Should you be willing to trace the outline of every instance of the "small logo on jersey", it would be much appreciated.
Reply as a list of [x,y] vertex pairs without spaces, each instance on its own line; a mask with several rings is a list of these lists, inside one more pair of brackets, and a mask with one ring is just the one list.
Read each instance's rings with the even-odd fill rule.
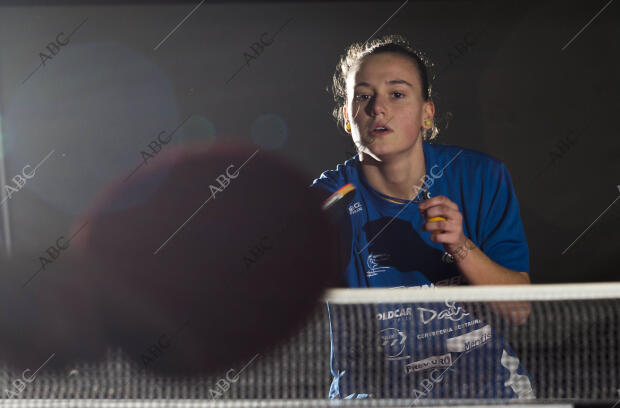
[[387,328],[378,332],[381,341],[381,345],[385,354],[387,360],[399,360],[408,358],[411,356],[401,356],[401,355],[405,349],[407,336],[404,332],[395,328]]
[[395,319],[400,320],[411,320],[413,313],[411,306],[407,308],[400,308],[376,314],[376,320],[383,320],[383,321]]
[[379,262],[383,262],[389,259],[389,254],[370,254],[367,259],[367,265],[369,269],[366,273],[367,277],[371,277],[375,276],[379,273],[389,270],[389,266],[380,266]]
[[451,352],[461,352],[468,351],[481,345],[487,342],[492,338],[491,327],[488,325],[481,328],[459,336],[447,339],[446,342],[446,349]]
[[[504,348],[500,361],[502,366],[508,370],[510,374],[509,379],[503,384],[507,387],[510,386],[520,399],[531,399],[536,398],[530,382],[529,378],[525,375],[518,374],[517,371],[520,365],[519,359],[508,354]],[[620,389],[618,391],[620,395]]]
[[449,301],[444,301],[448,308],[438,312],[435,310],[418,307],[419,315],[421,321],[425,324],[427,324],[437,318],[439,320],[444,319],[448,319],[452,321],[458,321],[465,317],[469,315],[469,313],[465,312],[460,306],[456,307],[454,302]]
[[358,201],[356,201],[348,207],[348,208],[350,215],[352,215],[356,213],[361,212],[363,208],[362,207],[361,203]]
[[425,359],[413,362],[409,364],[405,365],[405,372],[410,373],[414,372],[421,371],[431,368],[444,367],[448,367],[452,365],[451,353],[446,354],[437,356],[431,356]]

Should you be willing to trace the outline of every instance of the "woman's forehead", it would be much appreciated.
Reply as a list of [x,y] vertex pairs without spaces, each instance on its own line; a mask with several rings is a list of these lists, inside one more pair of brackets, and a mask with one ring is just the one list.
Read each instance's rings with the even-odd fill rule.
[[419,87],[419,77],[413,61],[407,57],[392,53],[383,53],[364,57],[350,72],[347,82],[350,89],[358,85],[362,85],[366,84],[372,86],[389,85],[391,81],[402,80]]

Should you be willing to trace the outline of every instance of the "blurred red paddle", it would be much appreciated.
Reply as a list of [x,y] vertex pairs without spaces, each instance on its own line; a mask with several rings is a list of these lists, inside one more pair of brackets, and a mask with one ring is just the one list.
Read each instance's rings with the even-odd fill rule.
[[[320,197],[308,187],[308,178],[281,157],[242,144],[214,144],[208,147],[162,152],[125,181],[125,176],[105,189],[83,219],[76,221],[73,231],[79,231],[70,243],[71,259],[62,270],[62,276],[48,277],[36,285],[56,279],[48,288],[56,297],[49,295],[44,311],[41,303],[33,302],[30,306],[41,313],[41,319],[54,315],[64,321],[49,339],[48,348],[56,353],[56,363],[71,363],[81,359],[101,359],[104,348],[121,347],[137,364],[164,374],[180,375],[207,374],[230,368],[268,350],[292,334],[316,306],[323,289],[332,284],[337,273],[336,229],[322,210]],[[32,321],[29,330],[34,337],[41,322]],[[26,288],[37,294],[40,289]]]

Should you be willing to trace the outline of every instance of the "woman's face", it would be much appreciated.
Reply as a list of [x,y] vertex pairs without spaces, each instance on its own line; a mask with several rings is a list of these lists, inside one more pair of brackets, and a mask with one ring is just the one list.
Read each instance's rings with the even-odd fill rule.
[[[344,110],[345,118],[350,121],[353,140],[356,145],[365,147],[364,151],[368,151],[378,158],[402,152],[412,148],[420,137],[424,119],[433,119],[434,107],[433,102],[423,102],[421,81],[414,63],[407,57],[394,53],[381,53],[364,58],[357,70],[352,69],[347,80],[347,104]],[[386,126],[390,129],[386,132],[375,132],[375,128],[380,125]]]

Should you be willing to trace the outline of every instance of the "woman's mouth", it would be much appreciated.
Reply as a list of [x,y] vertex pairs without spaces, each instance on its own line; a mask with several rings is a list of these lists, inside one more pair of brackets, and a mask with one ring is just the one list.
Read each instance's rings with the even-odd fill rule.
[[386,135],[392,132],[392,130],[388,128],[384,127],[375,127],[370,132],[372,136],[377,137]]
[[392,129],[387,126],[387,123],[385,123],[378,121],[376,121],[371,124],[370,129],[370,134],[374,137],[378,137],[386,135],[392,132]]

